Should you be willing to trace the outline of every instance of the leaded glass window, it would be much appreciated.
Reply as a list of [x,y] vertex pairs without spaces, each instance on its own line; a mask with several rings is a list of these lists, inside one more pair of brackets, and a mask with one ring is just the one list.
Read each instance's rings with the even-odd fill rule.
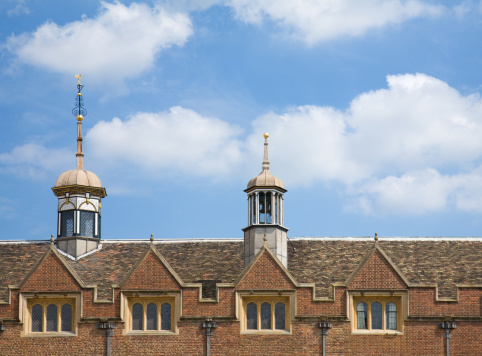
[[46,318],[46,331],[49,332],[57,332],[58,319],[57,310],[57,305],[53,304],[49,304],[47,307]]
[[39,304],[35,304],[32,308],[31,314],[32,312],[31,319],[32,323],[31,324],[31,331],[34,332],[42,332],[43,330],[43,307]]
[[285,331],[290,328],[287,324],[288,317],[287,314],[287,298],[282,298],[275,297],[272,299],[268,297],[261,297],[259,298],[246,298],[245,304],[246,330],[273,331]]
[[69,210],[65,211],[61,211],[61,229],[60,236],[62,237],[66,237],[73,236],[74,234],[74,210]]
[[366,329],[368,328],[367,315],[367,304],[363,302],[359,302],[356,309],[357,311],[357,329]]
[[267,302],[261,304],[261,329],[271,329],[271,304]]
[[382,329],[382,307],[381,303],[377,302],[373,302],[371,306],[371,311],[372,329]]
[[146,312],[146,329],[149,330],[157,330],[157,305],[154,303],[150,303],[147,305]]
[[69,304],[63,304],[61,308],[61,331],[72,331],[72,306]]
[[139,303],[135,303],[132,308],[132,330],[143,330],[143,308],[142,304]]
[[254,303],[252,302],[247,304],[247,329],[257,329],[257,305]]
[[171,319],[172,315],[171,308],[171,304],[166,302],[161,305],[161,330],[171,330]]
[[281,302],[279,302],[275,304],[275,329],[282,330],[286,329],[285,328],[285,304]]
[[90,237],[94,237],[95,217],[95,213],[90,211],[80,211],[80,236]]
[[388,302],[386,306],[386,328],[390,330],[396,330],[397,328],[397,307],[395,303],[391,302]]

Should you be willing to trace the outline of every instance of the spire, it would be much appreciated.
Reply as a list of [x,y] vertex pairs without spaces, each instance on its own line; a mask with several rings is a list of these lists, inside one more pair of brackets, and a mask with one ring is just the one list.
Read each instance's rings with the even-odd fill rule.
[[84,157],[82,149],[82,140],[83,142],[82,133],[82,124],[83,116],[87,114],[87,112],[83,106],[83,99],[81,95],[81,91],[83,87],[81,84],[81,75],[79,74],[75,76],[78,80],[78,86],[77,84],[78,91],[74,109],[72,111],[73,115],[76,116],[78,123],[77,147],[77,151],[76,155],[77,159],[77,170],[83,170],[83,157]]
[[268,149],[268,139],[269,135],[268,133],[264,133],[265,142],[264,145],[264,157],[262,165],[263,172],[265,170],[269,170]]

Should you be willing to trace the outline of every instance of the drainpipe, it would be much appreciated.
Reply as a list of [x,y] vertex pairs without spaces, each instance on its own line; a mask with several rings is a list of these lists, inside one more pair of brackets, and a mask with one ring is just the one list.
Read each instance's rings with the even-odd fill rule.
[[332,327],[332,323],[327,321],[326,319],[323,319],[321,322],[317,323],[317,327],[321,329],[322,339],[322,355],[325,356],[326,356],[326,337],[328,333],[329,329],[333,328]]
[[201,329],[205,329],[206,341],[206,356],[210,356],[210,337],[212,336],[214,329],[218,327],[217,323],[212,321],[212,317],[208,317],[201,325]]
[[111,338],[113,335],[113,330],[115,327],[115,323],[106,322],[102,322],[97,325],[97,329],[102,329],[106,331],[105,336],[106,334],[106,356],[110,356],[111,354]]
[[446,340],[446,356],[450,356],[450,344],[451,334],[451,330],[456,329],[457,326],[455,322],[449,321],[448,320],[439,324],[439,328],[445,330],[445,333],[444,337]]

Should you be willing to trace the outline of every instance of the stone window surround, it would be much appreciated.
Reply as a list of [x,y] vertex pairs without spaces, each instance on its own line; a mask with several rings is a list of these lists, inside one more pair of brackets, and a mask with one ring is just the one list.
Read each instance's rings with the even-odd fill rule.
[[[150,291],[123,291],[121,294],[121,317],[125,324],[123,335],[178,335],[179,333],[178,323],[181,315],[181,306],[182,304],[180,291],[158,291],[154,292]],[[132,306],[137,302],[141,302],[141,304],[146,305],[150,302],[156,303],[158,307],[158,312],[162,303],[167,302],[171,304],[171,330],[132,330]],[[147,310],[143,308],[144,316]]]
[[[236,291],[236,316],[240,323],[240,333],[246,335],[261,335],[265,334],[288,335],[292,334],[292,322],[296,314],[296,291],[283,291]],[[285,330],[278,330],[274,329],[275,320],[271,319],[272,325],[272,329],[247,330],[246,305],[252,301],[266,301],[271,303],[273,309],[276,302],[283,302],[285,305]],[[258,307],[258,314],[260,313],[260,309]],[[272,308],[272,316],[274,312]]]
[[[375,290],[364,291],[356,290],[347,291],[347,304],[348,318],[351,323],[352,334],[367,335],[367,334],[378,335],[399,335],[404,333],[404,321],[408,316],[408,290],[401,290],[389,291],[383,290],[379,291]],[[371,323],[370,308],[368,308],[368,329],[357,329],[357,315],[356,311],[357,303],[362,301],[366,303],[368,307],[371,303],[378,301],[382,304],[382,329],[376,330],[371,330]],[[397,306],[397,330],[390,330],[386,329],[385,309],[386,305],[390,301],[395,302]]]
[[[81,298],[81,294],[77,292],[42,293],[29,292],[27,293],[20,293],[19,300],[19,318],[23,326],[21,333],[21,337],[68,337],[77,336],[78,324],[80,320],[82,303]],[[66,302],[73,305],[72,314],[72,331],[44,332],[31,332],[31,310],[32,306],[38,303],[45,304],[56,304],[58,307]],[[60,308],[58,308],[58,313],[60,312]]]

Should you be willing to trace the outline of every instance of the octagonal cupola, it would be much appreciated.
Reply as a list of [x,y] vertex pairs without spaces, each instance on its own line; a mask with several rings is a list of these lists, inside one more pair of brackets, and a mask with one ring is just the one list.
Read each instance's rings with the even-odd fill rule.
[[264,156],[261,173],[249,181],[245,191],[248,196],[248,226],[243,229],[244,233],[244,261],[246,266],[251,261],[259,250],[263,247],[265,238],[268,246],[283,264],[287,268],[287,233],[288,229],[283,226],[283,194],[288,191],[284,187],[283,182],[269,171],[270,166],[268,156],[268,139],[269,135],[265,132],[264,152]]
[[78,81],[78,92],[73,113],[77,120],[77,151],[76,156],[77,168],[63,173],[58,177],[52,190],[58,199],[57,245],[59,249],[76,258],[98,248],[101,236],[101,199],[107,195],[97,174],[83,169],[82,130],[82,121],[87,112],[84,107],[81,91],[83,87],[80,82],[80,75],[77,75]]

